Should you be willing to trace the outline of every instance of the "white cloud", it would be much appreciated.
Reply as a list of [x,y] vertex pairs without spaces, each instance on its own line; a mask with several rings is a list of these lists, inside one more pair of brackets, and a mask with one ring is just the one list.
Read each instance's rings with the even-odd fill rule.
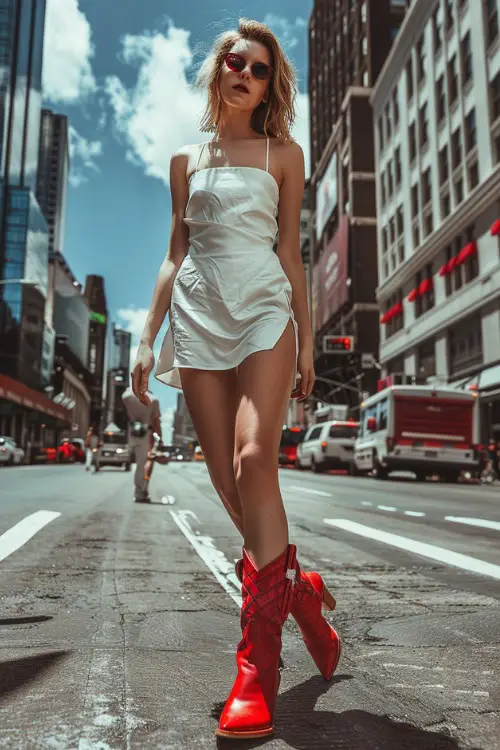
[[71,167],[70,182],[74,188],[88,181],[88,171],[100,172],[100,170],[96,161],[97,158],[102,155],[102,141],[89,141],[79,134],[73,126],[70,126],[69,132],[70,140],[70,147]]
[[304,35],[307,27],[307,20],[303,18],[299,17],[292,21],[272,13],[267,13],[263,21],[277,36],[284,50],[288,55],[299,42],[299,36]]
[[170,24],[166,36],[160,33],[125,36],[122,40],[122,56],[126,64],[137,66],[137,81],[133,88],[127,89],[117,76],[107,77],[106,88],[114,114],[116,127],[124,138],[128,148],[127,159],[142,165],[147,175],[158,178],[168,183],[170,156],[183,144],[199,142],[208,137],[200,134],[198,124],[203,107],[204,96],[188,80],[187,76],[191,67],[193,54],[189,44],[189,32]]
[[46,98],[53,102],[75,102],[95,92],[97,88],[96,80],[92,71],[91,60],[94,55],[91,27],[84,13],[79,9],[78,0],[48,0],[46,16],[44,48],[43,75],[43,91]]
[[[159,179],[168,184],[170,159],[172,154],[183,145],[206,140],[209,136],[198,131],[198,124],[204,105],[205,95],[193,86],[188,77],[191,72],[193,53],[189,42],[190,32],[170,24],[166,35],[158,32],[133,36],[129,34],[122,39],[122,58],[124,62],[137,68],[137,77],[135,85],[128,89],[118,76],[107,77],[105,86],[113,111],[115,125],[127,148],[126,159],[132,163],[143,168],[146,174]],[[307,170],[309,175],[308,96],[300,93],[297,100],[298,118],[294,134],[305,151]],[[305,22],[299,19],[289,25],[289,31],[284,20],[274,16],[267,16],[276,25],[279,21],[287,33],[283,35],[290,41],[293,29],[299,32]]]
[[306,177],[310,177],[310,165],[309,112],[309,98],[308,94],[300,93],[297,97],[296,104],[297,116],[295,124],[292,132],[293,136],[302,148],[304,152],[305,162],[305,171]]

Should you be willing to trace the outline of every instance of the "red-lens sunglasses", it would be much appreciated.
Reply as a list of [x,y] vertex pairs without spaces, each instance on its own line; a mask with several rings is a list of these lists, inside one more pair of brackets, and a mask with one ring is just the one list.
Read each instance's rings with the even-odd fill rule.
[[[230,70],[234,72],[241,73],[245,68],[247,64],[245,58],[238,54],[232,53],[228,53],[225,57],[225,63]],[[261,62],[256,62],[250,66],[252,74],[257,80],[266,80],[270,77],[273,70],[271,66]]]

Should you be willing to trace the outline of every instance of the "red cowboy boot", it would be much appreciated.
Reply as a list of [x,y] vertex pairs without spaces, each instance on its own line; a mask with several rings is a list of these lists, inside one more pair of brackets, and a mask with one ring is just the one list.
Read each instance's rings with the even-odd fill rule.
[[283,554],[258,571],[243,548],[243,568],[241,624],[242,636],[236,655],[238,674],[221,716],[216,734],[222,737],[237,739],[261,738],[274,732],[273,718],[280,677],[278,666],[281,648],[281,630],[290,610],[296,573],[295,545],[289,545]]
[[[322,606],[330,610],[334,610],[336,606],[335,600],[326,586],[321,576],[315,572],[305,573],[297,563],[296,584],[293,591],[293,599],[291,609],[291,613],[298,625],[305,644],[311,656],[325,680],[331,680],[339,661],[341,653],[341,641],[340,637],[333,627],[327,622],[322,613]],[[235,566],[236,575],[241,582],[243,560],[238,560]]]

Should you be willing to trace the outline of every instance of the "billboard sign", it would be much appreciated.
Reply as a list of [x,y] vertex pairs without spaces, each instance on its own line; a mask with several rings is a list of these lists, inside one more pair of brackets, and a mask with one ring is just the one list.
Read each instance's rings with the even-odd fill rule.
[[335,150],[332,156],[324,174],[317,186],[316,193],[316,238],[318,242],[331,215],[337,204],[337,154]]
[[328,320],[348,299],[348,289],[347,285],[348,271],[348,255],[349,225],[348,217],[344,216],[340,222],[338,230],[323,252],[314,268],[313,275],[313,318],[315,331],[321,329]]

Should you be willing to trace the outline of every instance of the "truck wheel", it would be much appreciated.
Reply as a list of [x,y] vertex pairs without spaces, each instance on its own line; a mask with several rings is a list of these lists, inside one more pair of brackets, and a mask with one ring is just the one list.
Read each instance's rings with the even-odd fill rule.
[[126,472],[129,472],[131,469],[131,464],[129,463],[127,463],[123,465]]
[[419,472],[415,472],[416,476],[416,480],[419,482],[425,482],[426,480],[426,473],[422,471],[417,471]]
[[384,467],[382,465],[379,461],[377,455],[375,455],[373,461],[373,465],[372,476],[377,479],[385,480],[388,476],[388,470]]
[[317,464],[313,456],[311,459],[311,469],[313,473],[322,473],[323,469],[320,464]]

